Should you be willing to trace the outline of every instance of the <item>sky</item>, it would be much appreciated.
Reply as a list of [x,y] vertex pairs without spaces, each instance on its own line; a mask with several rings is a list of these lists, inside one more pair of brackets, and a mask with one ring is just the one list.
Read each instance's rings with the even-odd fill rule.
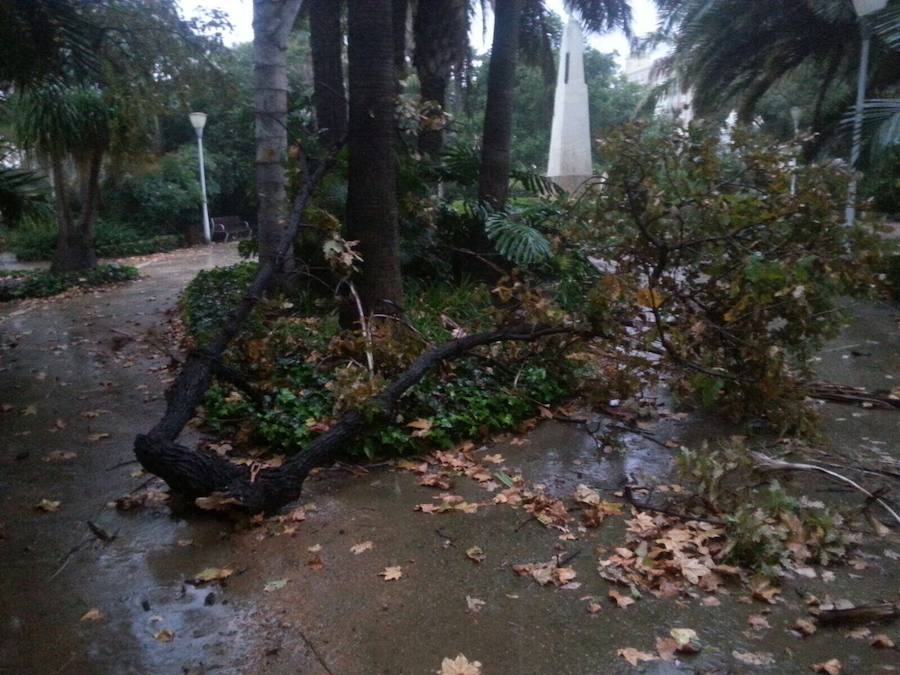
[[[252,27],[252,0],[178,0],[185,15],[192,16],[197,8],[218,8],[227,12],[234,27],[233,31],[225,36],[226,44],[232,44],[251,41],[253,36]],[[619,31],[599,36],[595,35],[588,36],[588,43],[597,50],[605,53],[616,52],[619,64],[623,66],[629,52],[627,38]],[[635,34],[641,35],[654,30],[656,22],[656,11],[652,0],[632,0],[633,30]],[[490,41],[493,20],[488,17],[487,34],[483,34],[481,17],[477,16],[473,24],[471,39],[476,51],[485,51]],[[548,6],[559,15],[565,17],[564,0],[547,0]]]

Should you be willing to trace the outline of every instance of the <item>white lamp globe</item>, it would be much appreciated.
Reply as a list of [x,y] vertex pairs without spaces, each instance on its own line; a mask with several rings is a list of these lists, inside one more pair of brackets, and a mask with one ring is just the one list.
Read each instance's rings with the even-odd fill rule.
[[853,0],[853,5],[856,13],[859,17],[863,17],[878,11],[884,9],[887,3],[887,0]]
[[205,125],[207,117],[207,113],[197,112],[191,112],[189,115],[191,123],[194,128],[199,131],[203,129]]

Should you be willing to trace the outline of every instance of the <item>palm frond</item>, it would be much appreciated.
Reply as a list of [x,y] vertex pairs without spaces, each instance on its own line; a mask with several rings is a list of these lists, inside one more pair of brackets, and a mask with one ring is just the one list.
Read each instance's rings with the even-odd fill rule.
[[505,212],[493,212],[485,222],[485,230],[488,237],[495,245],[499,254],[511,262],[518,265],[527,265],[547,259],[550,255],[550,243],[542,233],[528,223],[511,219]]
[[50,203],[48,197],[49,187],[43,175],[33,171],[0,166],[0,218],[5,224],[14,226],[26,217],[42,217],[50,214]]

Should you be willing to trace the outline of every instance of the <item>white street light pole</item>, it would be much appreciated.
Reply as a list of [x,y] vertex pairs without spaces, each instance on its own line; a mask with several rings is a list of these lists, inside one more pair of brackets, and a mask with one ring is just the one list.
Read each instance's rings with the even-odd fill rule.
[[[790,108],[790,113],[793,123],[793,136],[795,143],[799,135],[800,123],[802,112],[800,107],[795,106]],[[796,193],[796,184],[797,178],[796,174],[797,168],[797,159],[796,156],[791,160],[791,172],[792,170],[790,189],[790,194],[793,195]]]
[[853,121],[852,144],[850,163],[850,168],[854,173],[849,187],[847,204],[845,212],[846,226],[851,226],[855,223],[858,180],[855,172],[861,150],[861,143],[863,112],[865,97],[870,46],[870,36],[871,32],[866,16],[881,10],[887,5],[887,0],[853,0],[853,6],[859,20],[862,39],[856,101]]
[[211,243],[211,238],[210,225],[208,213],[203,147],[202,136],[207,117],[206,113],[198,112],[193,112],[189,115],[191,123],[195,130],[197,135],[199,155],[200,180],[201,184],[202,196],[203,237],[205,243]]

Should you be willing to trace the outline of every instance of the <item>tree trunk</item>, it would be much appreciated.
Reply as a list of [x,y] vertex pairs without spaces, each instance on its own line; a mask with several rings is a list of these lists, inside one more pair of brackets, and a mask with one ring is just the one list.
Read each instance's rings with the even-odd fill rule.
[[493,39],[489,69],[487,97],[482,138],[482,154],[479,179],[479,199],[497,209],[504,208],[507,196],[510,170],[510,153],[516,64],[523,0],[496,0]]
[[443,143],[443,113],[446,101],[446,92],[454,65],[458,68],[464,63],[468,49],[468,3],[464,0],[419,0],[413,24],[415,41],[414,62],[420,83],[421,100],[422,104],[433,103],[437,105],[425,108],[423,124],[419,133],[418,144],[420,151],[435,157],[439,156]]
[[96,257],[93,246],[92,226],[102,151],[90,156],[88,168],[82,176],[81,187],[82,212],[78,222],[74,221],[68,202],[65,175],[62,157],[51,157],[51,170],[54,190],[58,228],[57,247],[51,267],[52,272],[67,272],[89,269],[96,266]]
[[349,154],[347,216],[347,240],[359,240],[358,251],[363,259],[357,285],[366,315],[374,312],[396,314],[402,305],[402,286],[399,262],[399,238],[397,216],[395,159],[393,148],[395,90],[391,0],[348,0],[349,49]]
[[395,76],[397,80],[398,94],[399,92],[399,81],[405,79],[407,75],[406,50],[407,21],[409,4],[410,0],[392,0],[392,22],[394,53]]
[[317,126],[324,142],[329,146],[334,145],[345,136],[347,129],[347,105],[343,74],[341,12],[342,2],[338,0],[310,0],[310,42],[312,59],[314,92],[313,97]]
[[[278,253],[278,245],[287,223],[284,165],[287,153],[287,107],[288,87],[287,64],[287,41],[303,0],[253,0],[254,54],[254,87],[256,152],[257,224],[260,263],[271,262]],[[284,265],[282,271],[288,271],[289,265]]]

